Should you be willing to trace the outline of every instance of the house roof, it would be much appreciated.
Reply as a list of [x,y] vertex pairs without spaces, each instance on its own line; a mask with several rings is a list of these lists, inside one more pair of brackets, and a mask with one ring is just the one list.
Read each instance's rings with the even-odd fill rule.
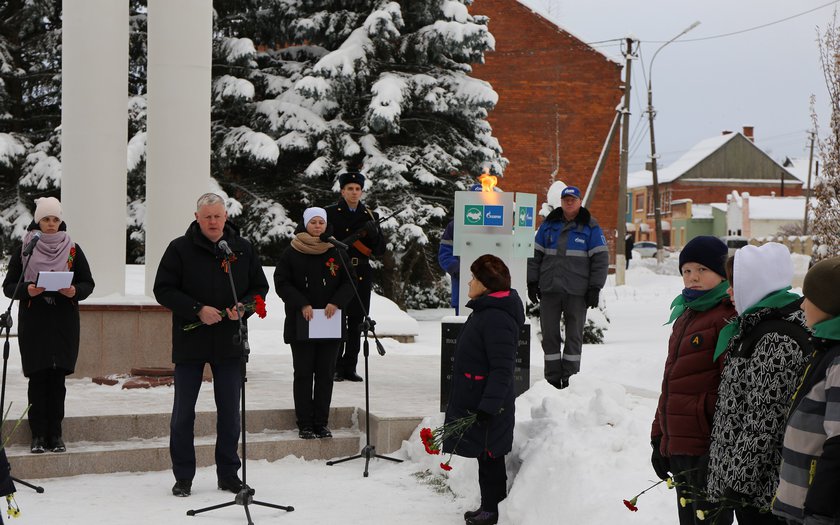
[[691,208],[691,214],[692,218],[697,219],[713,219],[712,204],[693,204]]
[[[744,136],[739,132],[723,135],[718,135],[701,141],[694,146],[673,163],[666,167],[657,169],[658,180],[660,184],[674,181],[707,157],[737,136]],[[651,171],[643,170],[628,174],[628,188],[646,187],[653,184]]]
[[795,221],[804,219],[805,207],[805,197],[799,196],[793,197],[749,196],[749,215],[751,220],[788,220]]
[[[809,163],[808,158],[792,157],[787,157],[782,166],[794,177],[803,183],[803,188],[807,184]],[[812,181],[811,185],[813,188],[815,175],[812,171]]]

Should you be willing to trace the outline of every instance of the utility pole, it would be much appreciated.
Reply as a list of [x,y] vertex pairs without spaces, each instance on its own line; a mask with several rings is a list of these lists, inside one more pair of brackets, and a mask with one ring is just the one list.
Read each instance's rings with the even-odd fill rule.
[[620,158],[620,166],[618,190],[618,209],[615,259],[616,263],[616,285],[625,285],[625,272],[626,258],[625,253],[626,221],[627,185],[629,146],[630,110],[631,74],[631,68],[633,56],[633,39],[629,37],[626,40],[626,49],[625,54],[626,62],[625,69],[624,92],[622,110],[622,124]]
[[655,144],[654,125],[655,112],[652,101],[652,69],[655,58],[663,48],[699,25],[700,21],[696,21],[670,40],[666,42],[656,50],[651,60],[648,70],[648,105],[649,129],[651,152],[650,156],[653,190],[653,201],[657,251],[656,256],[658,263],[662,263],[664,256],[662,238],[661,207],[657,166],[657,157]]
[[816,134],[814,130],[809,132],[810,138],[810,147],[808,171],[807,182],[805,192],[806,197],[803,227],[803,236],[808,234],[808,226],[809,204],[811,193],[812,170],[813,162],[813,157],[815,138]]

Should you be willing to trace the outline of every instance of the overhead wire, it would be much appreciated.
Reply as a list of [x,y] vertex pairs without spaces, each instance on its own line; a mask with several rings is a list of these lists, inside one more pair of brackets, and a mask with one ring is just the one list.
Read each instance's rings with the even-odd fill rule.
[[[840,0],[833,0],[827,3],[810,9],[787,17],[741,30],[704,37],[688,38],[678,40],[676,43],[684,43],[702,41],[728,37],[745,33],[768,27],[797,18],[818,10],[838,3]],[[666,43],[666,41],[643,41],[646,43]]]

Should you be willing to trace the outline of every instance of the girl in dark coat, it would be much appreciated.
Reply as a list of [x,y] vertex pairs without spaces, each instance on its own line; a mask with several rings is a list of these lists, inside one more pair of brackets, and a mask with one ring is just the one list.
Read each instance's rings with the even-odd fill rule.
[[[726,279],[725,263],[728,251],[727,246],[715,236],[699,236],[691,240],[680,253],[679,269],[684,281],[684,290],[671,304],[672,313],[668,323],[674,322],[669,342],[660,398],[651,431],[652,465],[658,477],[664,480],[673,475],[676,485],[679,521],[680,525],[697,525],[701,521],[697,514],[698,510],[715,513],[717,525],[731,524],[731,517],[723,514],[705,500],[703,493],[705,489],[711,429],[722,367],[722,360],[715,361],[713,357],[718,334],[737,313],[727,293],[729,285]],[[684,498],[691,502],[683,506],[678,503]]]
[[293,390],[296,416],[300,438],[305,439],[333,437],[327,425],[332,393],[337,354],[343,337],[309,339],[309,323],[315,315],[314,309],[323,309],[326,319],[343,314],[339,311],[345,307],[353,296],[353,289],[337,250],[330,244],[320,240],[319,236],[327,230],[327,214],[323,208],[311,207],[304,211],[304,228],[299,228],[290,246],[281,255],[274,273],[275,288],[285,305],[284,342],[291,345],[294,371]]
[[[14,298],[19,300],[18,333],[23,372],[29,380],[28,391],[29,412],[28,417],[32,437],[31,453],[42,453],[46,450],[61,452],[66,450],[62,437],[61,425],[64,418],[65,376],[74,372],[79,349],[80,327],[78,303],[88,297],[94,289],[94,283],[88,263],[80,247],[72,241],[63,222],[60,202],[54,197],[37,199],[34,220],[22,242],[25,248],[38,232],[41,236],[33,250],[21,284]],[[72,271],[73,275],[71,286],[55,291],[46,291],[44,287],[35,286],[41,271]],[[24,257],[21,250],[12,253],[3,287],[6,297],[12,297],[23,270]]]
[[443,451],[478,459],[481,508],[465,513],[466,524],[475,525],[496,524],[498,519],[498,503],[506,497],[506,473],[504,457],[512,449],[514,420],[514,390],[513,375],[520,328],[524,325],[524,307],[516,291],[509,288],[511,280],[509,270],[502,260],[490,254],[485,254],[472,263],[467,305],[472,311],[459,336],[455,353],[451,394],[446,413],[446,424],[475,413],[477,420],[463,435],[445,440]]

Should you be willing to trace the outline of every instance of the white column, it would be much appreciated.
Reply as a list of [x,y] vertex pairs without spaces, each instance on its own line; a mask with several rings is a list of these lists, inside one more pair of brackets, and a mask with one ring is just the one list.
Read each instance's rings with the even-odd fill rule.
[[128,44],[128,2],[116,2],[112,0],[63,0],[62,58],[62,163],[61,200],[69,234],[81,246],[89,261],[96,285],[94,295],[98,297],[125,293],[126,226]]
[[148,0],[148,88],[146,202],[146,270],[145,293],[151,297],[154,279],[161,256],[171,239],[183,234],[194,217],[195,203],[200,195],[210,190],[210,136],[212,21],[212,0]]

